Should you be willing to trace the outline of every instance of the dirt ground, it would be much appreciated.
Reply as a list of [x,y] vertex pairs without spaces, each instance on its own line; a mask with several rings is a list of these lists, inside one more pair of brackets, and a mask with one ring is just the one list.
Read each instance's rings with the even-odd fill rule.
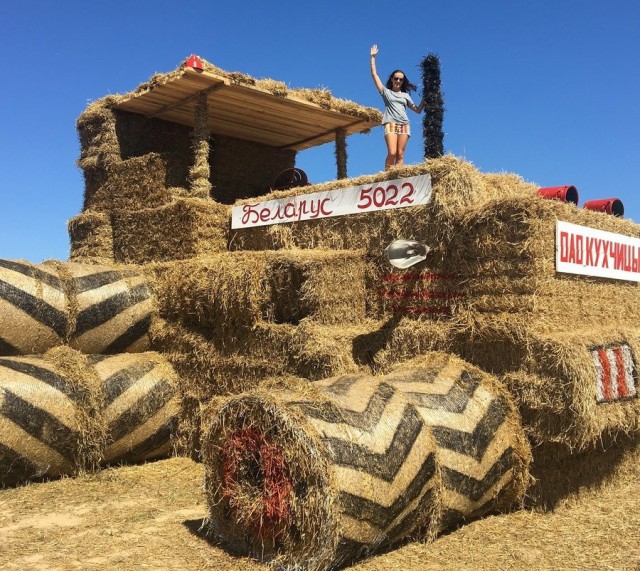
[[[207,511],[202,488],[203,466],[184,458],[174,458],[144,465],[110,469],[80,478],[33,484],[0,491],[0,570],[41,570],[103,569],[116,570],[151,569],[186,571],[208,569],[242,571],[263,570],[268,568],[254,561],[229,555],[200,531]],[[361,562],[352,567],[353,571],[536,570],[593,570],[640,571],[640,459],[634,455],[626,458],[615,478],[603,485],[564,500],[551,512],[522,511],[488,518],[471,523],[428,544],[411,544]]]

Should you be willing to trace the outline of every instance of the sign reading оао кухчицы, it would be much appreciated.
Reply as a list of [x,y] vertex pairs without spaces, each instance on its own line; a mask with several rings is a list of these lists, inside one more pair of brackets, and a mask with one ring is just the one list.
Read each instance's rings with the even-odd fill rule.
[[633,281],[640,282],[640,239],[557,220],[556,225],[556,272]]

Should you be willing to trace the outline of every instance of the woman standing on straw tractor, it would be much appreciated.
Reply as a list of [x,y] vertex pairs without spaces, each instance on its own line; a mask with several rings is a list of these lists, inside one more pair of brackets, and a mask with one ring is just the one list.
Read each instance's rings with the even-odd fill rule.
[[417,89],[416,85],[409,81],[403,71],[397,69],[391,73],[385,87],[377,74],[375,59],[379,49],[375,43],[370,50],[371,73],[376,87],[382,96],[385,107],[382,122],[385,128],[385,140],[387,148],[387,156],[385,162],[385,169],[402,165],[404,161],[404,152],[410,136],[410,122],[406,111],[407,107],[420,114],[424,107],[424,98],[416,107],[409,93]]

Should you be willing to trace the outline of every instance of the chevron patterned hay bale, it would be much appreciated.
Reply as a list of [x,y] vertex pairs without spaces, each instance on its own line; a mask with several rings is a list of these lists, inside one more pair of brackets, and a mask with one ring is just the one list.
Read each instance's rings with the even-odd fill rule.
[[41,354],[53,347],[67,343],[85,353],[111,353],[121,351],[140,351],[148,348],[148,330],[155,310],[150,291],[140,270],[121,266],[105,266],[49,261],[37,266],[21,261],[0,260],[0,354]]
[[165,358],[156,353],[149,352],[140,354],[125,354],[110,356],[94,356],[89,359],[101,383],[103,396],[103,415],[108,441],[102,456],[102,464],[135,463],[170,455],[173,449],[172,439],[175,434],[180,410],[180,403],[175,373]]
[[56,271],[52,268],[41,265],[37,266],[24,261],[0,260],[0,354],[8,355],[27,354],[40,354],[61,343],[66,336],[69,327],[64,286]]
[[139,352],[147,350],[149,346],[149,337],[148,333],[155,310],[155,306],[145,277],[139,269],[122,266],[103,266],[68,263],[56,263],[58,270],[68,284],[68,302],[72,331],[69,342],[72,347],[89,354],[96,353]]
[[29,479],[70,475],[98,469],[101,463],[136,462],[168,455],[171,451],[180,404],[176,389],[175,375],[165,359],[156,353],[126,354],[111,356],[86,356],[68,347],[57,347],[40,356],[0,357],[0,482],[4,485],[12,485]]
[[0,357],[0,485],[13,485],[30,479],[75,474],[97,467],[105,436],[102,428],[100,382],[87,365],[86,357],[68,348],[61,347],[51,350],[44,356]]
[[507,511],[522,504],[529,483],[530,447],[523,430],[521,419],[510,394],[498,380],[466,362],[448,353],[431,352],[396,366],[393,371],[384,377],[384,381],[403,393],[417,408],[426,424],[430,427],[436,441],[438,463],[442,472],[443,486],[442,504],[443,510],[442,529],[488,513]]
[[358,392],[321,390],[305,382],[288,381],[225,400],[207,414],[209,422],[203,443],[206,492],[210,508],[210,525],[218,538],[229,548],[249,553],[280,568],[322,570],[346,563],[410,537],[430,537],[438,511],[439,476],[435,461],[435,442],[415,409],[401,394],[385,383],[369,382]]

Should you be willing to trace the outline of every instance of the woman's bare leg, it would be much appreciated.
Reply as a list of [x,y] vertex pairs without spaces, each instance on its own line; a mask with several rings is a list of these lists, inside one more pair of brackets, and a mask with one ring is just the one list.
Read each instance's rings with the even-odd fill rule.
[[385,162],[385,170],[389,169],[396,164],[397,153],[398,149],[398,140],[399,136],[395,134],[385,134],[385,140],[386,144],[388,153]]
[[396,166],[404,165],[404,155],[407,144],[409,139],[409,135],[402,134],[397,136],[397,141],[396,158],[395,162]]

